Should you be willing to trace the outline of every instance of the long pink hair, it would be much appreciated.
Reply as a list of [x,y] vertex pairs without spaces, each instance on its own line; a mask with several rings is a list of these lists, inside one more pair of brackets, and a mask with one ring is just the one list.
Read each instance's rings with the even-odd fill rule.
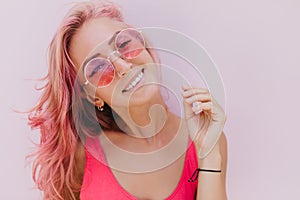
[[[85,118],[86,124],[82,124],[83,129],[86,127],[100,127],[95,124],[100,124],[102,128],[113,129],[119,129],[115,125],[110,109],[105,107],[105,112],[97,115],[96,120],[88,116],[89,110],[95,111],[95,107],[85,99],[82,94],[82,88],[75,84],[76,74],[75,67],[70,59],[69,48],[70,42],[73,36],[86,20],[93,18],[104,17],[109,17],[116,20],[123,21],[122,16],[118,8],[113,3],[99,1],[79,2],[71,9],[64,19],[53,38],[48,49],[48,58],[49,70],[47,75],[43,80],[47,82],[42,89],[43,92],[39,102],[30,112],[29,117],[29,125],[33,128],[39,128],[41,133],[40,141],[37,151],[29,156],[35,158],[33,164],[33,179],[39,189],[43,191],[44,195],[44,199],[58,200],[73,199],[79,199],[79,194],[81,186],[81,181],[78,175],[75,156],[77,147],[80,140],[79,135],[82,131],[75,128],[74,120],[81,120],[78,118]],[[74,93],[82,96],[76,103],[83,106],[80,113],[74,116],[72,112],[72,100]],[[97,132],[97,130],[89,130],[92,132]]]

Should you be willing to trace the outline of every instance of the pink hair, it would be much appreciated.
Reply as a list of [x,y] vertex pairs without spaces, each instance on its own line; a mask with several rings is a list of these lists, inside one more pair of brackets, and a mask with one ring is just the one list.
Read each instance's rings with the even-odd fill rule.
[[[39,102],[30,112],[28,117],[31,128],[39,128],[41,133],[40,141],[37,151],[27,157],[35,157],[33,164],[33,179],[39,189],[43,191],[44,195],[44,199],[58,200],[73,199],[79,199],[79,194],[81,186],[81,182],[78,177],[78,170],[76,167],[76,161],[75,156],[78,143],[80,140],[77,132],[81,130],[75,130],[74,119],[71,107],[74,87],[76,92],[81,93],[81,89],[74,84],[76,76],[75,67],[70,59],[69,50],[70,42],[73,36],[86,20],[99,17],[109,17],[116,20],[123,21],[122,15],[117,7],[113,3],[98,1],[85,2],[77,3],[69,12],[58,29],[51,42],[48,51],[48,56],[49,70],[47,76],[41,80],[47,81],[45,85],[42,89],[43,93]],[[98,118],[98,123],[107,128],[113,128],[113,118],[108,114]],[[81,98],[79,104],[90,107],[87,109],[95,109],[94,106],[85,102],[84,98]],[[85,115],[84,110],[86,107],[82,110],[82,114]]]

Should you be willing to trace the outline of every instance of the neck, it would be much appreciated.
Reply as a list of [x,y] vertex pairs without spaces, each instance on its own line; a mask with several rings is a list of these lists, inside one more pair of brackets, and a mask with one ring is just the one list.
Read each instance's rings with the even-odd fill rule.
[[129,106],[129,108],[124,108],[116,110],[116,111],[123,121],[119,125],[122,130],[128,134],[134,137],[143,138],[147,138],[148,141],[154,141],[160,133],[165,132],[171,121],[172,121],[176,118],[169,116],[174,116],[169,111],[161,96],[157,94],[157,96],[153,98],[145,104],[137,106]]

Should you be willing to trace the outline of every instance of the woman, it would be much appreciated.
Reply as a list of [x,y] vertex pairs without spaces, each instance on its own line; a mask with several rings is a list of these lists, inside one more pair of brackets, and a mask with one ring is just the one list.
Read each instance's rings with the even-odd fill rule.
[[[112,4],[99,1],[78,3],[65,18],[51,42],[49,50],[49,72],[45,79],[47,81],[42,98],[29,117],[30,125],[41,130],[41,139],[34,163],[33,178],[39,188],[44,194],[44,199],[186,199],[226,199],[225,181],[227,158],[226,138],[222,131],[225,121],[225,113],[209,93],[208,89],[183,86],[185,119],[180,118],[169,111],[159,91],[160,71],[157,63],[158,58],[153,50],[147,48],[147,42],[142,33],[125,23],[118,8]],[[153,152],[160,152],[159,156],[154,157],[155,162],[143,156],[140,162],[129,160],[112,153],[114,146],[128,153],[143,155]],[[213,149],[204,158],[200,156],[204,136],[221,133],[222,133]],[[158,151],[170,147],[171,154]],[[172,141],[182,141],[177,143]],[[186,152],[182,153],[183,148]]]

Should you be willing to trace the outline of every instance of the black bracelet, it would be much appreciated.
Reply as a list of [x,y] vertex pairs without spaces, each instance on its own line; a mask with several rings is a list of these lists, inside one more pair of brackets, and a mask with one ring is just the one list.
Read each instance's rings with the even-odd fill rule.
[[[197,180],[199,171],[212,172],[221,172],[221,170],[217,170],[203,169],[197,168],[192,175],[188,181],[189,182],[195,182]],[[192,177],[197,176],[194,178]]]

